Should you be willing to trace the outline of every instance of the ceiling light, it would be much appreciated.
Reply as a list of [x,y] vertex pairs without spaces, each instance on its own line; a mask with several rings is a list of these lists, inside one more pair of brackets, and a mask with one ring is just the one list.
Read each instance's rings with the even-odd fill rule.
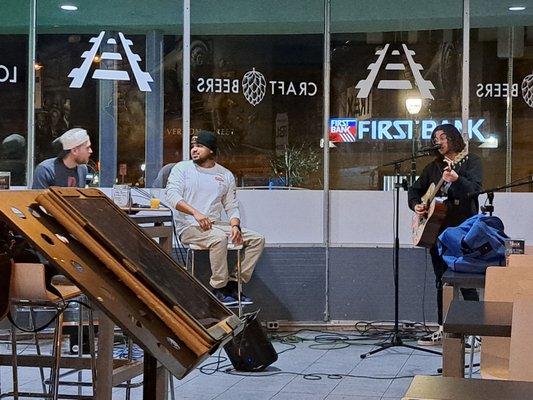
[[61,5],[60,8],[67,11],[74,11],[78,10],[78,7],[74,5]]
[[526,7],[524,6],[512,6],[508,8],[511,11],[522,11],[526,9]]

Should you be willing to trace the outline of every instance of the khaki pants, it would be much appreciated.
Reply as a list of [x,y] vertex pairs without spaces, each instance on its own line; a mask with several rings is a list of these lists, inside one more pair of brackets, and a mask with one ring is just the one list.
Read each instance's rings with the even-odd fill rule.
[[[227,256],[227,248],[229,237],[232,229],[228,223],[217,222],[212,225],[212,229],[207,231],[203,231],[197,226],[190,226],[183,231],[180,236],[180,241],[184,244],[188,245],[193,244],[209,249],[209,255],[212,273],[209,284],[214,288],[222,288],[226,286],[229,280],[237,281],[236,266],[230,273],[228,269]],[[250,280],[256,264],[264,249],[265,241],[263,236],[253,231],[243,228],[242,233],[244,244],[243,250],[241,250],[241,282],[246,283]]]

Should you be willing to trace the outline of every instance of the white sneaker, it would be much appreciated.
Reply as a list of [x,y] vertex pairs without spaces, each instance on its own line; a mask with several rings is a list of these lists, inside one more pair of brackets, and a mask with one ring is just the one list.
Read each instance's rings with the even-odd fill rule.
[[[479,336],[475,336],[474,339],[474,343],[473,350],[474,352],[478,352],[480,351],[481,343],[481,339]],[[472,345],[471,347],[472,340],[472,336],[469,336],[465,341],[465,352],[469,354],[472,350]]]
[[435,346],[442,345],[443,333],[442,327],[441,326],[438,330],[418,340],[418,345],[423,346]]

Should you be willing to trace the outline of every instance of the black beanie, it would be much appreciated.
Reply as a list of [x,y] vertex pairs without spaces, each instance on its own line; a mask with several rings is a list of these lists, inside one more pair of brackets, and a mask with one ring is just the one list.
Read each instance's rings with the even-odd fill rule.
[[217,151],[217,138],[215,134],[211,132],[202,130],[192,137],[192,143],[195,143],[203,145],[213,151],[215,155]]

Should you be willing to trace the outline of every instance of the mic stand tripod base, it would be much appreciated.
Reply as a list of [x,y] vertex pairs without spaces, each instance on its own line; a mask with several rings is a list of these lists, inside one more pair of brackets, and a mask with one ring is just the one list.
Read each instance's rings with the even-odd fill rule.
[[[370,355],[372,355],[392,347],[396,347],[400,346],[434,354],[442,355],[437,351],[429,349],[421,348],[411,345],[403,343],[399,333],[399,252],[400,248],[399,233],[399,193],[402,186],[400,179],[400,170],[402,159],[389,164],[394,165],[395,178],[394,193],[394,216],[393,221],[394,239],[393,252],[394,256],[393,260],[394,294],[394,328],[390,342],[385,342],[377,343],[378,348],[371,351],[360,356],[363,359]],[[413,156],[407,159],[415,158]]]
[[380,352],[393,347],[404,347],[429,353],[438,355],[442,355],[442,353],[438,351],[424,348],[404,343],[403,342],[398,332],[394,332],[389,342],[375,344],[378,348],[370,351],[366,353],[360,355],[361,360],[366,358],[366,357]]

